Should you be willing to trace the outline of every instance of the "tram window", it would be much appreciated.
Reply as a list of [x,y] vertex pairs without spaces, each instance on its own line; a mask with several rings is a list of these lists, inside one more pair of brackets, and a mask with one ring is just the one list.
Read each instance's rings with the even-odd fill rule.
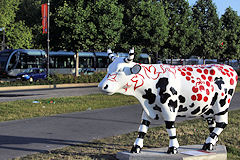
[[142,64],[149,64],[149,62],[147,58],[138,58],[140,59],[136,62],[138,62]]
[[93,58],[91,57],[80,57],[79,62],[79,68],[93,68]]
[[99,57],[97,60],[97,67],[100,68],[107,68],[109,63],[109,62],[108,58],[104,57]]
[[8,70],[14,69],[14,67],[17,63],[17,53],[16,53],[11,57],[10,62],[8,68]]

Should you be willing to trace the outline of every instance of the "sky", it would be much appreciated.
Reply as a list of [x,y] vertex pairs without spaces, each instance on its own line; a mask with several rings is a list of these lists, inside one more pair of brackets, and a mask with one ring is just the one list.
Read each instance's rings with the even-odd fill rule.
[[[240,17],[240,0],[213,0],[213,4],[214,2],[217,7],[217,12],[219,16],[219,17],[225,13],[225,9],[229,7],[230,6],[234,11],[238,11],[237,12]],[[189,4],[192,6],[194,5],[197,0],[188,0]]]

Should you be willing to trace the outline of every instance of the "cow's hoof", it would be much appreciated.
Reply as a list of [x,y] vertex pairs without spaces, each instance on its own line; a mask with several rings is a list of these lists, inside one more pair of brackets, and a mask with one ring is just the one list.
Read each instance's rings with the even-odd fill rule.
[[141,147],[137,145],[134,145],[131,150],[130,152],[133,153],[140,153],[141,151]]
[[167,153],[170,154],[177,154],[178,153],[178,149],[177,148],[173,146],[174,147],[169,147]]
[[203,148],[202,146],[202,150],[214,150],[215,148],[215,146],[211,143],[204,143]]

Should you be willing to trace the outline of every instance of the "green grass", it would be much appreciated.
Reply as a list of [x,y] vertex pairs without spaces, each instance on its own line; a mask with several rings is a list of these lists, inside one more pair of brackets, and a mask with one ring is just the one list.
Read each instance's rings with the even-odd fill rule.
[[[116,153],[120,151],[129,151],[134,141],[137,136],[137,131],[132,133],[126,134],[93,141],[91,142],[82,143],[51,151],[48,153],[43,153],[31,155],[17,159],[23,160],[36,159],[56,160],[61,159],[67,160],[80,159],[87,160],[94,159],[111,160],[115,159]],[[240,114],[240,110],[236,111],[229,112],[229,124],[225,130],[220,135],[218,144],[222,144],[227,147],[228,155],[228,160],[240,160],[240,135],[239,128],[240,120],[239,116]],[[207,123],[199,119],[188,121],[176,124],[177,130],[177,134],[180,145],[203,144],[209,133],[208,130]],[[149,129],[144,141],[144,148],[163,147],[168,147],[168,136],[165,127],[159,126],[161,127],[157,127]]]
[[[108,108],[116,106],[136,104],[140,103],[134,97],[117,94],[111,96],[100,94],[96,94],[94,95],[90,95],[75,97],[52,98],[48,99],[41,99],[37,100],[37,101],[41,102],[36,104],[31,100],[22,100],[6,102],[1,102],[0,105],[0,121],[5,121],[23,119],[27,118],[47,116],[64,113],[68,113],[81,111],[85,111],[91,109],[91,110],[104,108]],[[54,100],[55,104],[48,103]]]

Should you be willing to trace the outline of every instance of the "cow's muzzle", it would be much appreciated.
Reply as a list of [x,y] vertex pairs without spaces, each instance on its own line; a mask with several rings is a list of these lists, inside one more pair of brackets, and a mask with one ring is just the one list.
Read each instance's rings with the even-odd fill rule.
[[108,95],[112,95],[114,93],[107,91],[109,90],[107,90],[109,86],[107,85],[109,84],[104,84],[103,87],[100,83],[98,86],[98,87],[102,92],[108,94]]

